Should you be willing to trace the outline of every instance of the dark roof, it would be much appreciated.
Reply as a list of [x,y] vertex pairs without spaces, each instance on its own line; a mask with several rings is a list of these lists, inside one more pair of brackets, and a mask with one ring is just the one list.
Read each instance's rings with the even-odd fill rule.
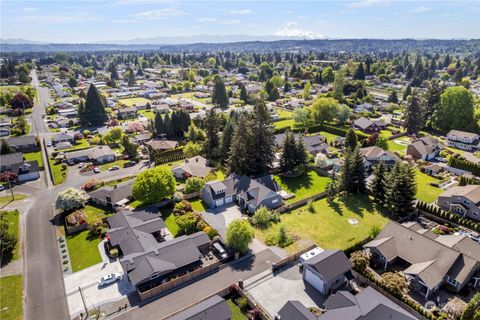
[[10,154],[0,155],[0,165],[3,167],[9,167],[16,164],[19,164],[23,163],[23,154],[21,153],[14,153]]
[[324,306],[327,311],[319,317],[319,320],[378,320],[411,320],[416,318],[412,315],[371,287],[368,287],[355,296],[346,291],[340,291],[332,295],[325,301]]
[[305,307],[302,303],[298,301],[294,301],[290,300],[282,307],[278,313],[281,320],[317,320],[318,318]]
[[107,197],[111,197],[111,203],[116,203],[130,196],[134,179],[131,179],[127,181],[119,184],[115,186],[105,186],[94,191],[89,194],[91,198],[98,199],[105,201]]
[[5,139],[5,142],[10,146],[13,148],[17,148],[22,146],[35,145],[36,145],[36,137],[32,135],[27,136],[13,137]]
[[69,133],[62,132],[60,133],[56,133],[53,137],[53,141],[57,141],[72,140],[74,139],[73,135],[67,134]]
[[310,266],[321,275],[326,281],[330,281],[343,274],[347,273],[351,268],[350,262],[344,252],[339,250],[326,250],[321,252],[308,260],[304,263]]
[[192,306],[184,310],[169,318],[169,320],[230,320],[232,316],[230,309],[228,305],[224,299],[217,295],[214,296]]
[[11,171],[17,174],[18,175],[27,174],[37,172],[39,172],[39,167],[38,162],[39,161],[36,160],[32,161],[24,162],[16,164],[15,164],[11,166]]

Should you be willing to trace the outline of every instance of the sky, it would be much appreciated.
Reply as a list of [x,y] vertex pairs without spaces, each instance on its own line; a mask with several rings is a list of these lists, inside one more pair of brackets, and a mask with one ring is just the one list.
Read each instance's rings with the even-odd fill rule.
[[480,38],[480,0],[474,1],[443,0],[421,1],[398,0],[292,1],[277,0],[273,1],[241,1],[225,0],[219,1],[117,0],[73,0],[37,1],[0,0],[1,25],[0,39],[24,39],[36,41],[64,43],[78,43],[127,40],[139,38],[191,36],[203,34],[214,35],[252,35],[256,36],[275,35],[284,37],[293,36],[309,38],[381,38],[385,39],[412,38],[424,39],[429,38],[447,39],[456,38]]

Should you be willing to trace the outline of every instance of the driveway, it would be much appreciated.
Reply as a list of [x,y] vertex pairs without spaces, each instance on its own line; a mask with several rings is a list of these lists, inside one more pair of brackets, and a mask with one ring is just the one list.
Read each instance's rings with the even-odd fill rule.
[[275,275],[269,270],[265,271],[252,278],[244,281],[244,288],[254,299],[259,304],[269,313],[272,318],[275,316],[288,300],[297,300],[307,307],[320,307],[324,300],[324,297],[317,290],[307,283],[303,281],[302,276],[297,265],[295,265]]
[[241,212],[235,204],[233,204],[228,206],[224,206],[220,208],[210,209],[202,213],[204,219],[207,223],[218,231],[221,236],[225,238],[226,230],[227,226],[235,219],[240,219],[242,216]]
[[[135,290],[131,284],[123,274],[123,270],[118,260],[111,263],[104,264],[103,262],[82,270],[66,276],[64,278],[70,314],[72,318],[81,313],[85,312],[79,287],[81,288],[87,308],[91,309],[105,303],[122,299]],[[103,276],[112,273],[119,273],[123,276],[121,280],[106,286],[98,287],[98,280]]]

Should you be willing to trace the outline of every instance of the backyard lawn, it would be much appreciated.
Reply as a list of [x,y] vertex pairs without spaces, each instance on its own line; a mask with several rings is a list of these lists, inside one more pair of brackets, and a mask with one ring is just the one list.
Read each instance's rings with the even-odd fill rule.
[[172,234],[175,238],[180,230],[180,229],[175,220],[175,216],[172,212],[172,208],[163,208],[165,209],[160,209],[162,216],[163,219],[167,228]]
[[27,162],[28,161],[32,161],[37,160],[39,167],[40,170],[44,170],[44,167],[42,153],[41,151],[37,151],[37,152],[24,153],[23,155]]
[[143,110],[139,110],[138,113],[142,115],[149,120],[154,119],[155,115],[155,112],[152,110],[145,109]]
[[140,97],[136,97],[138,98],[131,98],[121,99],[120,98],[119,103],[125,105],[129,107],[135,105],[142,105],[148,103],[152,103],[152,101],[148,99]]
[[16,209],[12,211],[4,211],[0,212],[0,216],[1,215],[3,220],[7,222],[9,226],[8,231],[14,235],[17,240],[16,246],[12,257],[11,256],[11,261],[18,259],[20,255],[20,251],[19,234],[20,231],[19,226],[19,213]]
[[292,111],[290,111],[286,110],[278,108],[276,110],[275,108],[275,113],[281,118],[292,118]]
[[79,233],[75,234],[71,236],[67,236],[67,245],[72,267],[72,271],[75,272],[91,266],[101,262],[102,260],[98,248],[101,238],[93,238],[89,236],[89,232],[90,231],[86,230]]
[[205,211],[208,207],[208,206],[206,203],[205,204],[201,198],[196,198],[195,200],[189,201],[191,203],[192,207],[195,211],[201,212]]
[[340,136],[333,134],[323,131],[321,131],[320,134],[327,139],[328,144],[329,143],[333,141],[338,137]]
[[85,213],[88,224],[92,224],[105,218],[110,216],[106,210],[100,207],[92,205],[86,205],[84,209],[83,210]]
[[0,319],[5,320],[21,320],[23,315],[23,310],[22,279],[22,275],[15,275],[9,276],[0,277]]
[[285,119],[287,120],[283,120],[274,122],[274,125],[276,129],[286,128],[288,127],[292,128],[294,126],[294,122],[293,119]]
[[440,188],[430,185],[430,183],[435,182],[439,182],[439,180],[417,170],[416,172],[417,192],[417,199],[429,203],[434,202],[440,194],[444,192],[444,190]]
[[325,199],[314,202],[315,213],[310,212],[305,206],[281,215],[281,222],[273,225],[268,230],[257,230],[256,235],[259,239],[264,240],[268,234],[272,233],[277,234],[280,226],[284,226],[290,236],[292,236],[295,240],[293,244],[285,249],[289,252],[295,252],[301,249],[305,246],[305,241],[312,241],[323,249],[345,249],[368,237],[373,226],[377,226],[381,229],[388,222],[388,218],[381,214],[376,207],[367,196],[363,196],[357,195],[338,198],[331,204]]
[[296,201],[307,198],[313,195],[321,192],[326,190],[326,186],[330,179],[330,178],[321,176],[314,171],[310,169],[306,174],[296,178],[289,178],[277,176],[274,176],[275,181],[280,185],[281,189],[287,192],[295,195],[295,197],[291,199],[287,200],[287,203],[295,202]]
[[57,185],[62,183],[66,180],[67,176],[68,169],[63,170],[62,165],[61,163],[57,164],[55,164],[55,160],[51,159],[49,159],[51,171],[53,176],[53,181],[54,185]]
[[230,299],[226,301],[230,310],[232,314],[231,320],[247,320],[248,318],[244,315],[240,309],[232,300],[233,299]]

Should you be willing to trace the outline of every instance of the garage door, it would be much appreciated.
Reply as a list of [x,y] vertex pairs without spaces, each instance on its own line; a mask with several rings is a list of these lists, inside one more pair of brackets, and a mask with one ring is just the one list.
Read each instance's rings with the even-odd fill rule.
[[224,204],[223,199],[224,198],[216,200],[215,205],[217,207],[219,207],[223,205]]
[[317,276],[314,274],[308,269],[306,269],[305,274],[305,280],[318,290],[320,293],[325,294],[325,282]]
[[229,197],[225,197],[225,204],[228,204],[232,202],[232,198],[234,197],[230,196]]

